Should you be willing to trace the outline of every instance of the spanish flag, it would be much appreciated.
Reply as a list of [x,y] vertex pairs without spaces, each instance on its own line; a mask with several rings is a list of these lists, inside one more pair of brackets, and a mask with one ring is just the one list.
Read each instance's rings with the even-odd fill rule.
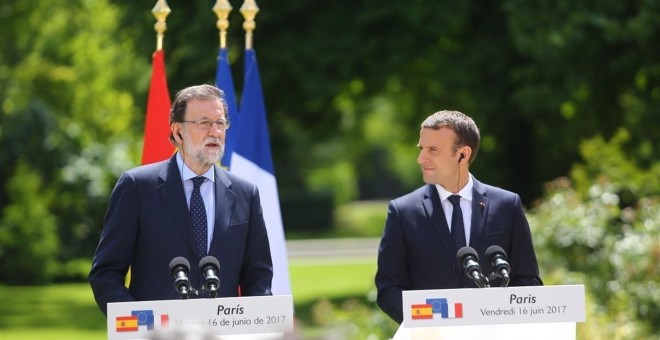
[[152,73],[151,80],[147,102],[147,109],[144,134],[144,140],[142,158],[141,164],[148,164],[168,159],[174,153],[174,147],[169,140],[170,131],[169,116],[171,102],[170,99],[166,76],[163,50],[158,50],[153,53],[152,60]]
[[411,315],[412,319],[431,319],[433,318],[432,311],[432,304],[415,304],[411,305]]
[[116,331],[119,332],[138,331],[138,316],[126,316],[122,317],[116,317]]

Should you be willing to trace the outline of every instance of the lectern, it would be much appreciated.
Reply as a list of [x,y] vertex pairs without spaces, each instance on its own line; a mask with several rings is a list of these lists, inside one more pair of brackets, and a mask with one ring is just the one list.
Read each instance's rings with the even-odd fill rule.
[[403,292],[403,322],[394,336],[393,340],[434,339],[487,339],[491,340],[502,339],[533,339],[576,340],[576,322],[585,322],[585,291],[583,285],[562,285],[560,286],[547,286],[491,288],[475,289],[419,290]]
[[157,333],[171,328],[192,326],[205,328],[219,339],[277,339],[293,332],[293,300],[291,295],[202,299],[145,301],[133,302],[109,303],[107,310],[107,331],[109,340],[138,339],[152,339]]

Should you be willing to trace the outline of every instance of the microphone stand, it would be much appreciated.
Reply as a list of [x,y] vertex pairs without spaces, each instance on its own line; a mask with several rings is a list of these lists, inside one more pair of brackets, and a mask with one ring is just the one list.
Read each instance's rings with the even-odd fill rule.
[[502,278],[502,283],[501,281],[500,287],[507,287],[509,283],[510,279],[510,278],[508,274],[509,273],[503,272],[501,276]]

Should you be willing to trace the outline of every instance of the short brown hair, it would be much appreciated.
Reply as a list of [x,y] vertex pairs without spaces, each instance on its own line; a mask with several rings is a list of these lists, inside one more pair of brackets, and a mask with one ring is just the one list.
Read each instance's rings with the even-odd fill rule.
[[475,122],[468,116],[458,111],[443,110],[435,113],[426,118],[421,125],[422,128],[430,128],[436,130],[446,127],[454,131],[457,137],[453,146],[453,152],[455,153],[460,146],[469,146],[472,150],[471,156],[469,160],[470,164],[476,157],[478,152],[480,141],[480,132]]

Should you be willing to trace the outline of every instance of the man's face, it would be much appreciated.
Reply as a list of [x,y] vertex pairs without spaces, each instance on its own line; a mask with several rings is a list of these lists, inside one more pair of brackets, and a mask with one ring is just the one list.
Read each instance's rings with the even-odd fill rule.
[[[182,156],[184,160],[193,171],[206,171],[211,166],[219,161],[224,153],[224,149],[226,130],[224,127],[217,124],[211,124],[210,129],[200,128],[196,123],[180,123],[183,141],[182,146]],[[185,120],[189,122],[211,121],[214,122],[226,119],[225,113],[222,104],[218,99],[200,100],[193,99],[188,102],[186,107]]]
[[452,148],[457,137],[454,131],[448,128],[444,127],[437,130],[429,128],[421,128],[418,146],[420,152],[417,161],[421,168],[424,182],[428,184],[438,184],[450,191],[454,191],[457,185],[459,168],[458,158],[460,152],[454,152]]

